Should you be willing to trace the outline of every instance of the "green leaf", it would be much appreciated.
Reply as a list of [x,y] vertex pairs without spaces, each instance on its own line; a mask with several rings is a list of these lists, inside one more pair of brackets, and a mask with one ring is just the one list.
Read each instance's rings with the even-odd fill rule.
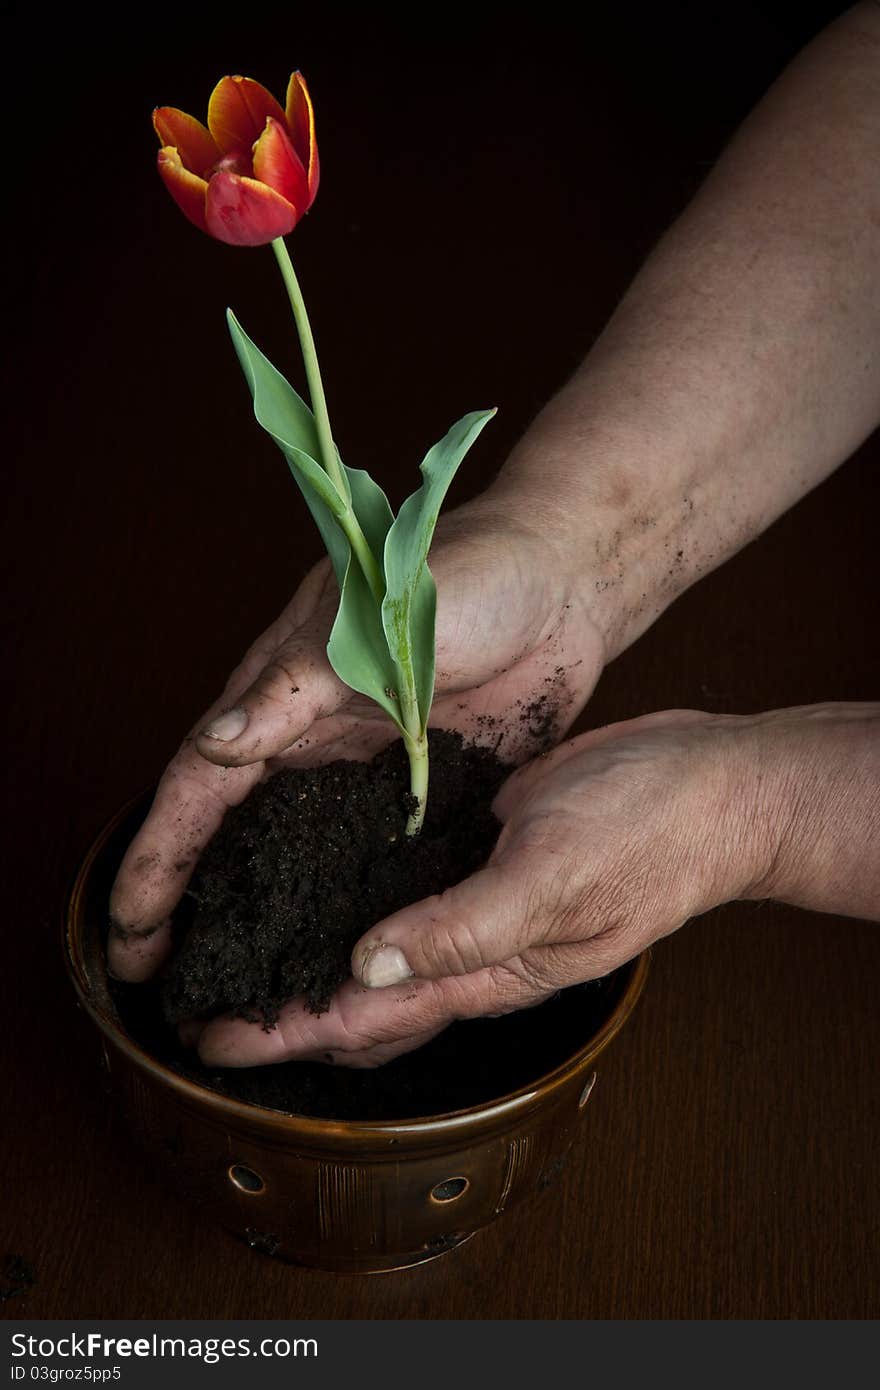
[[228,309],[227,318],[233,343],[253,398],[255,417],[280,448],[317,524],[332,561],[337,580],[341,588],[348,561],[349,545],[337,523],[346,510],[346,502],[317,460],[320,452],[313,414],[293,388],[244,332],[232,311]]
[[386,594],[382,607],[382,622],[389,650],[398,672],[397,683],[404,707],[408,697],[416,701],[420,732],[424,734],[434,690],[434,636],[437,592],[426,559],[441,506],[458,466],[490,418],[495,414],[495,409],[467,414],[429,452],[421,466],[423,484],[403,504],[385,539],[384,560]]
[[253,397],[255,417],[280,447],[298,484],[329,553],[340,590],[340,605],[327,647],[330,662],[339,677],[353,689],[372,698],[399,724],[399,706],[388,692],[396,686],[396,674],[385,639],[380,610],[358,563],[352,561],[350,545],[341,524],[349,511],[353,511],[375,556],[381,562],[386,536],[394,518],[384,492],[364,470],[343,468],[350,496],[344,500],[319,462],[320,450],[313,415],[304,401],[244,332],[234,315],[228,310],[229,327],[240,362]]
[[[337,675],[353,689],[370,697],[402,728],[399,704],[391,691],[396,691],[397,679],[395,668],[387,647],[380,608],[358,563],[352,559],[346,568],[339,610],[327,646],[328,657]],[[381,563],[386,537],[393,521],[393,514],[384,492],[364,470],[346,469],[352,495],[352,505],[370,548]]]
[[227,315],[233,342],[253,397],[255,417],[281,448],[297,481],[311,488],[332,514],[338,517],[344,514],[349,500],[340,496],[332,480],[317,460],[321,456],[313,414],[293,388],[249,338],[230,310]]
[[403,729],[398,701],[392,692],[396,691],[397,675],[385,640],[380,610],[358,563],[351,562],[346,573],[339,609],[328,641],[327,654],[334,671],[352,689],[366,695],[382,708],[399,727]]
[[351,492],[352,506],[367,541],[381,568],[382,559],[387,534],[394,520],[393,513],[384,491],[365,470],[346,468],[345,470]]

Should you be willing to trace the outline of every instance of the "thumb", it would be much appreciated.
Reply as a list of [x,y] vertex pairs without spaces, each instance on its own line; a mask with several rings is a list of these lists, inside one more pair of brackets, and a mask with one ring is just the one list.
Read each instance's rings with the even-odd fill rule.
[[509,960],[542,940],[540,924],[536,922],[530,906],[535,900],[535,880],[524,852],[490,864],[452,888],[402,910],[373,927],[360,939],[352,955],[353,976],[369,988],[389,986],[411,978],[438,979],[469,974]]
[[274,756],[288,747],[318,719],[335,711],[350,695],[350,690],[334,673],[326,657],[326,628],[322,625],[310,624],[288,637],[274,652],[256,677],[239,694],[234,677],[228,689],[233,699],[196,736],[196,746],[202,757],[211,762],[228,766],[239,766]]

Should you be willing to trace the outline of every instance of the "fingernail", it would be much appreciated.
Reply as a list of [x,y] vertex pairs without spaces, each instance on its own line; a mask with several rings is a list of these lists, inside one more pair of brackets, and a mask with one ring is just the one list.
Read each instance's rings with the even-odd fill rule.
[[227,711],[214,720],[201,731],[201,736],[206,737],[222,742],[230,741],[238,737],[248,725],[249,716],[243,709],[234,708]]
[[413,973],[402,951],[397,947],[390,945],[379,945],[368,952],[361,971],[362,982],[369,988],[381,988],[396,984],[411,977]]

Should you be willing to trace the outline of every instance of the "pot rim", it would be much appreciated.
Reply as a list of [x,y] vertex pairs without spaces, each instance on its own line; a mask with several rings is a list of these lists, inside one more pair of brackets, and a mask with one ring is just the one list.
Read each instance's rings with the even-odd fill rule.
[[66,967],[81,1004],[97,1027],[132,1063],[184,1100],[200,1108],[209,1104],[215,1115],[252,1123],[259,1120],[302,1140],[349,1139],[359,1142],[369,1138],[388,1139],[404,1135],[438,1138],[493,1119],[505,1120],[549,1098],[602,1053],[630,1016],[643,990],[649,966],[650,948],[618,968],[629,972],[622,993],[601,1027],[575,1052],[556,1067],[526,1085],[481,1105],[402,1120],[335,1120],[302,1115],[261,1106],[225,1095],[173,1071],[131,1038],[117,1019],[94,998],[94,989],[82,953],[85,895],[93,869],[113,834],[145,797],[143,792],[127,800],[98,833],[81,862],[65,899],[62,921],[62,945]]

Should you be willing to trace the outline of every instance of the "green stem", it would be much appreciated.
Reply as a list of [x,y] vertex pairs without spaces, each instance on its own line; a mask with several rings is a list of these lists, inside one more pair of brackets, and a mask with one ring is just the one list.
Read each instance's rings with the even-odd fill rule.
[[413,682],[404,680],[398,693],[404,729],[404,742],[410,765],[410,790],[417,803],[407,820],[406,834],[411,837],[420,831],[424,818],[426,808],[429,776],[429,761],[427,733],[422,731],[420,716]]
[[383,574],[350,504],[350,486],[335,449],[315,344],[303,296],[284,239],[279,237],[271,242],[287,291],[300,341],[318,440],[322,466],[334,484],[338,493],[348,504],[347,513],[340,523],[377,602],[381,605],[385,592]]
[[427,739],[426,735],[421,735],[415,742],[406,736],[404,740],[410,764],[410,789],[413,797],[417,799],[418,804],[407,819],[406,830],[407,836],[415,835],[420,831],[424,818],[427,799],[429,772],[429,761]]

